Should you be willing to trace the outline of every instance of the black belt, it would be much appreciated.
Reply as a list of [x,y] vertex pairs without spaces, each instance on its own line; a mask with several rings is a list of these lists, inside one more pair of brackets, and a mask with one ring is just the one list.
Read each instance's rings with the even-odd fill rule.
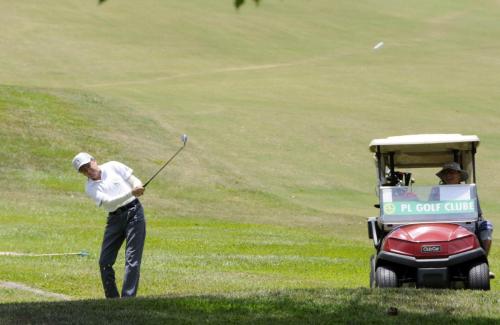
[[108,213],[113,215],[127,210],[133,207],[139,203],[139,200],[136,198],[131,202],[125,205],[118,208],[115,211]]

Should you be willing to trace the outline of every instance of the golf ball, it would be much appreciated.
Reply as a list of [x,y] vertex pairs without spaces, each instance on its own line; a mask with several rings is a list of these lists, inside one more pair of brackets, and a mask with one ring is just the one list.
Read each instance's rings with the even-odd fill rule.
[[383,47],[384,46],[384,42],[380,42],[376,44],[373,48],[375,50],[377,50]]

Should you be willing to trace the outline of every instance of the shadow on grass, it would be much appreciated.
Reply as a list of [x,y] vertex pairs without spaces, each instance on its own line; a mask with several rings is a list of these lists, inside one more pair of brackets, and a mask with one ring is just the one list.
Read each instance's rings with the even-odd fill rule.
[[[362,323],[449,324],[491,324],[499,322],[500,313],[497,309],[498,303],[498,292],[480,293],[460,291],[390,290],[372,290],[364,288],[356,289],[310,289],[248,294],[218,296],[214,295],[200,296],[164,296],[114,300],[86,300],[63,302],[10,303],[0,305],[0,324],[115,324],[128,323],[132,324],[217,323],[258,324],[262,323],[283,324],[331,324],[346,323],[353,324]],[[389,315],[387,311],[389,307],[397,307],[398,315]]]

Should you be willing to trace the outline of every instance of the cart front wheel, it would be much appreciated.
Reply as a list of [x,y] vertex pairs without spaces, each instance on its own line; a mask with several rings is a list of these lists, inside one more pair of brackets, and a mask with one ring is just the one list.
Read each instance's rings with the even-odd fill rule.
[[380,288],[394,288],[398,287],[398,282],[396,272],[391,269],[387,267],[381,266],[380,266],[376,269],[375,276],[376,286]]
[[468,278],[468,288],[475,290],[490,290],[489,268],[488,264],[483,262],[479,264],[474,265],[469,271]]

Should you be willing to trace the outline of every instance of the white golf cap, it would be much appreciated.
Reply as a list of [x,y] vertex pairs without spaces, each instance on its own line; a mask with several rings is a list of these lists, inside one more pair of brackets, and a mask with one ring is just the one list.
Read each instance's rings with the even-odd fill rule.
[[81,152],[75,156],[72,161],[72,164],[76,171],[79,171],[80,167],[88,163],[92,160],[94,160],[94,158],[89,154],[85,152]]

